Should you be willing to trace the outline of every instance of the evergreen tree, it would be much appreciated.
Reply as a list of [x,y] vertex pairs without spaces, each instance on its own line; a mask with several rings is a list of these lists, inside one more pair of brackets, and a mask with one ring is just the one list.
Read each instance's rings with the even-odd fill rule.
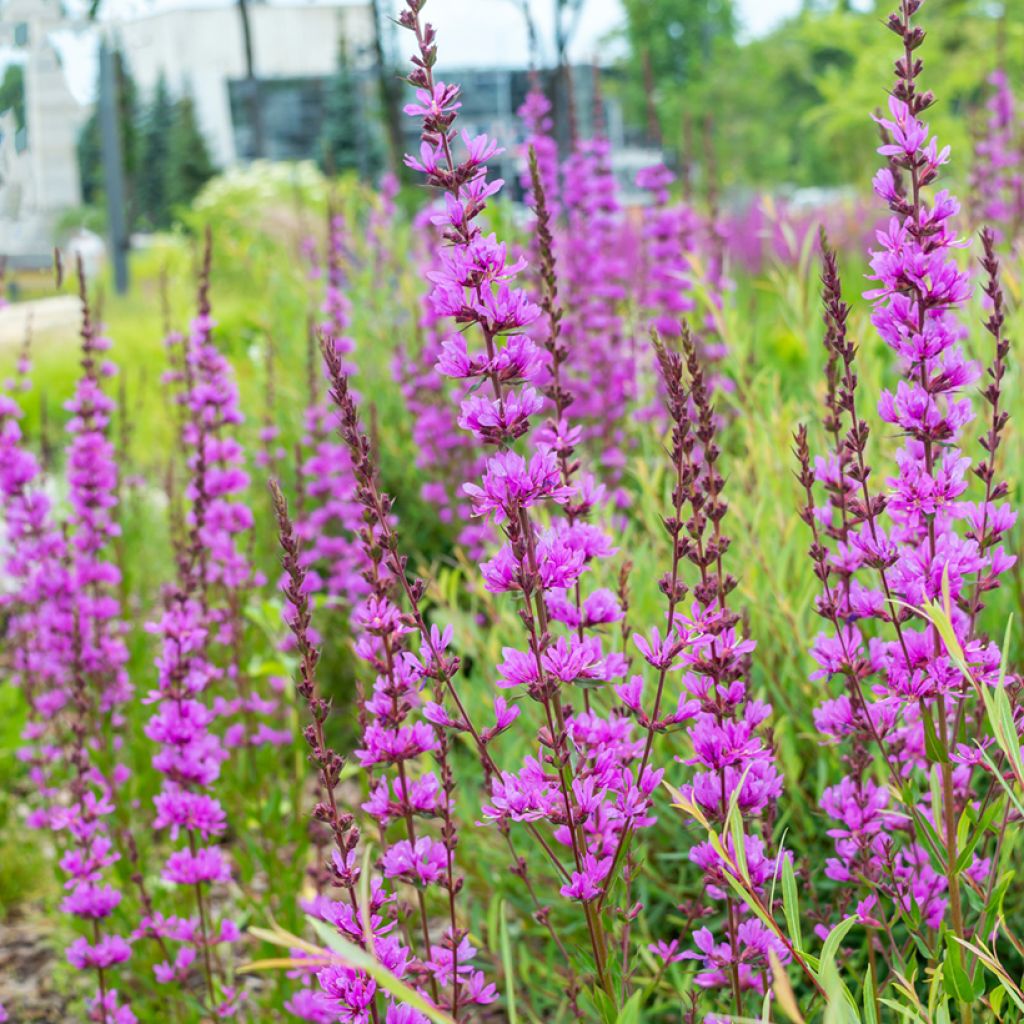
[[186,94],[175,101],[168,143],[169,155],[168,188],[168,202],[171,207],[189,204],[204,185],[217,172],[197,122],[192,98]]
[[169,228],[172,218],[169,198],[171,186],[170,177],[174,171],[170,158],[170,145],[175,116],[175,106],[162,74],[158,80],[152,101],[144,111],[139,128],[140,159],[137,186],[138,213],[143,224],[154,229]]
[[[135,206],[137,175],[139,166],[138,101],[136,85],[122,53],[118,51],[114,53],[114,70],[118,93],[118,107],[129,224],[134,224],[136,212]],[[104,197],[101,140],[98,110],[94,110],[83,126],[78,139],[77,150],[81,188],[83,199],[88,204],[102,204]]]
[[12,63],[7,66],[0,82],[0,113],[13,110],[16,130],[22,130],[25,126],[25,110],[24,69],[21,64]]
[[[126,190],[128,198],[128,223],[132,229],[165,229],[173,223],[173,207],[188,204],[216,171],[197,123],[193,101],[188,95],[174,100],[163,76],[159,79],[151,103],[141,105],[134,81],[121,54],[115,54],[115,59]],[[86,203],[100,205],[104,202],[102,158],[98,114],[94,112],[83,127],[77,147],[83,199]]]
[[339,51],[337,71],[328,85],[325,100],[323,121],[318,144],[318,157],[321,168],[328,174],[337,174],[354,169],[366,178],[376,169],[379,154],[367,130],[366,118],[361,108],[358,85],[353,75],[345,41],[341,40]]

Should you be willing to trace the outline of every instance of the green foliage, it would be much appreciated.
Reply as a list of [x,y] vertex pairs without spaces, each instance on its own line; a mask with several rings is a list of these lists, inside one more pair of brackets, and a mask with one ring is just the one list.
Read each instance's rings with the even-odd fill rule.
[[699,85],[722,55],[735,53],[736,19],[732,0],[625,0],[626,35],[632,54],[630,65],[631,98],[635,117],[642,118],[646,103],[645,92],[651,83],[654,87],[654,99],[663,114],[663,125],[670,124],[672,115],[682,113],[676,102],[682,98],[682,109],[693,115],[696,109],[687,102],[698,95]]
[[[118,119],[121,136],[128,222],[132,229],[156,230],[169,228],[174,222],[176,210],[185,208],[213,176],[215,169],[204,138],[197,123],[193,99],[187,94],[173,99],[162,75],[150,102],[139,101],[137,88],[122,54],[116,51],[114,57],[118,96]],[[98,113],[94,111],[81,130],[77,150],[83,202],[95,209],[106,206],[100,131]]]
[[[669,146],[684,153],[691,163],[704,164],[713,157],[723,185],[836,185],[863,180],[863,156],[872,146],[876,131],[867,113],[886,102],[883,84],[892,65],[892,40],[878,25],[892,5],[880,0],[869,10],[838,0],[804,5],[801,12],[764,37],[745,42],[738,38],[729,4],[681,0],[628,0],[627,97],[635,119],[643,121],[644,55],[649,54],[660,126]],[[943,69],[942,102],[929,113],[934,129],[960,156],[959,174],[965,173],[970,124],[985,98],[987,76],[1000,64],[1015,82],[1024,78],[1024,2],[1015,0],[994,6],[981,0],[930,0],[927,63]],[[712,123],[712,155],[702,151],[700,124],[707,116]]]
[[318,163],[324,172],[331,175],[354,171],[368,179],[381,165],[381,155],[377,135],[360,100],[358,84],[353,75],[346,42],[343,38],[339,47],[337,71],[327,86],[323,122],[318,144]]
[[151,102],[146,108],[141,119],[140,132],[141,163],[137,184],[137,198],[140,217],[149,227],[162,229],[170,226],[172,209],[171,196],[174,185],[171,179],[177,169],[170,159],[172,133],[175,122],[175,107],[162,74],[159,79]]
[[14,116],[15,130],[22,130],[25,126],[25,110],[24,69],[21,64],[11,63],[4,70],[3,77],[0,81],[0,114],[12,109]]
[[185,207],[215,174],[215,167],[196,119],[194,102],[190,95],[186,94],[177,99],[174,105],[168,143],[167,200],[171,207]]

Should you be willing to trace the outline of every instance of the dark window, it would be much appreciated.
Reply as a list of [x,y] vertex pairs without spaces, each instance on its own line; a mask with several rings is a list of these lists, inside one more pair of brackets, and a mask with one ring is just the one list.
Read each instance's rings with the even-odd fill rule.
[[[322,125],[327,78],[309,78],[259,80],[256,84],[263,140],[262,156],[273,160],[295,160],[315,157]],[[245,160],[255,156],[251,92],[253,83],[245,79],[228,81],[229,97],[236,153]]]

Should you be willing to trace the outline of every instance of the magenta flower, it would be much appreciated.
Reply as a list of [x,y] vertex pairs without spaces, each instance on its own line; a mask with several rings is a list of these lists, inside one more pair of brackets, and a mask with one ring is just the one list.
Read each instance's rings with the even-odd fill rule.
[[[834,450],[812,470],[805,432],[797,433],[797,448],[806,500],[801,514],[813,532],[811,554],[824,589],[817,608],[832,628],[815,640],[816,680],[841,681],[845,694],[823,702],[814,717],[827,741],[842,744],[849,775],[823,793],[821,807],[833,821],[837,856],[828,862],[826,875],[851,884],[836,907],[841,914],[852,899],[873,920],[886,917],[886,907],[917,908],[928,927],[938,927],[948,913],[954,934],[964,935],[958,874],[985,875],[984,859],[976,852],[964,867],[937,874],[923,845],[922,823],[942,837],[950,865],[957,863],[956,821],[973,798],[973,744],[961,741],[964,726],[984,716],[935,627],[907,611],[934,602],[949,609],[952,628],[978,687],[997,682],[1000,651],[978,628],[983,596],[1015,562],[1001,544],[1015,517],[1009,506],[992,501],[1008,491],[995,477],[993,456],[1007,418],[1000,410],[1000,384],[1007,347],[1002,336],[1002,300],[991,233],[984,236],[985,268],[994,312],[986,326],[997,345],[985,400],[993,407],[985,458],[975,471],[986,487],[981,503],[967,499],[969,459],[960,449],[960,438],[976,413],[965,391],[981,373],[965,356],[959,311],[971,294],[971,281],[955,259],[957,200],[944,190],[929,192],[950,154],[938,145],[921,116],[934,99],[916,84],[922,63],[916,57],[908,76],[902,55],[887,116],[878,117],[887,165],[875,178],[875,189],[892,214],[872,253],[872,323],[897,356],[903,377],[878,400],[879,419],[896,427],[904,442],[896,455],[897,472],[879,494],[870,493],[864,451],[869,429],[856,410],[856,372],[834,253],[826,247],[824,263],[826,346],[830,366],[826,424]],[[933,779],[942,793],[940,821],[927,797],[896,814],[887,791],[869,773],[873,752],[883,757],[891,790],[915,781],[927,791]],[[905,0],[887,24],[902,40],[904,52],[917,51],[925,33],[911,22],[921,3]],[[828,506],[815,506],[814,483],[826,490]],[[930,745],[945,750],[940,759],[929,753]]]

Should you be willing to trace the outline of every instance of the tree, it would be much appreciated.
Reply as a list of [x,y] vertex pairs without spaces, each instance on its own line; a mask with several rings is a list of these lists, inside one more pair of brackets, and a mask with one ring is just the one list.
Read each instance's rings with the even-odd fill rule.
[[176,101],[168,143],[170,171],[169,176],[168,199],[171,206],[189,204],[209,179],[215,174],[216,170],[205,141],[197,122],[192,98],[186,94]]
[[[115,75],[117,82],[118,108],[128,211],[128,222],[133,223],[135,216],[135,184],[139,164],[138,97],[136,85],[123,54],[118,51],[113,54]],[[100,205],[103,201],[103,176],[98,112],[94,111],[83,126],[78,139],[77,150],[81,188],[83,199],[88,204]]]
[[0,113],[13,110],[16,131],[25,128],[25,111],[24,70],[22,64],[9,64],[4,71],[3,78],[0,82]]
[[630,65],[633,90],[630,98],[637,112],[642,113],[646,108],[644,75],[648,74],[660,96],[688,91],[705,77],[708,69],[722,50],[734,50],[736,19],[732,0],[624,0],[627,36],[632,54]]
[[175,117],[175,106],[162,73],[158,80],[153,99],[144,112],[139,130],[141,156],[136,191],[139,215],[150,228],[167,228],[171,222],[171,183],[169,179],[174,170],[170,158],[170,146]]
[[374,50],[380,106],[388,143],[390,169],[400,176],[404,173],[403,153],[404,149],[400,117],[400,99],[397,74],[386,59],[383,32],[383,14],[380,0],[371,0],[372,15],[374,24]]
[[354,170],[365,177],[369,177],[376,167],[378,155],[374,139],[370,137],[359,96],[357,83],[353,75],[346,44],[343,38],[340,43],[337,70],[327,88],[322,126],[318,144],[320,166],[328,175]]

